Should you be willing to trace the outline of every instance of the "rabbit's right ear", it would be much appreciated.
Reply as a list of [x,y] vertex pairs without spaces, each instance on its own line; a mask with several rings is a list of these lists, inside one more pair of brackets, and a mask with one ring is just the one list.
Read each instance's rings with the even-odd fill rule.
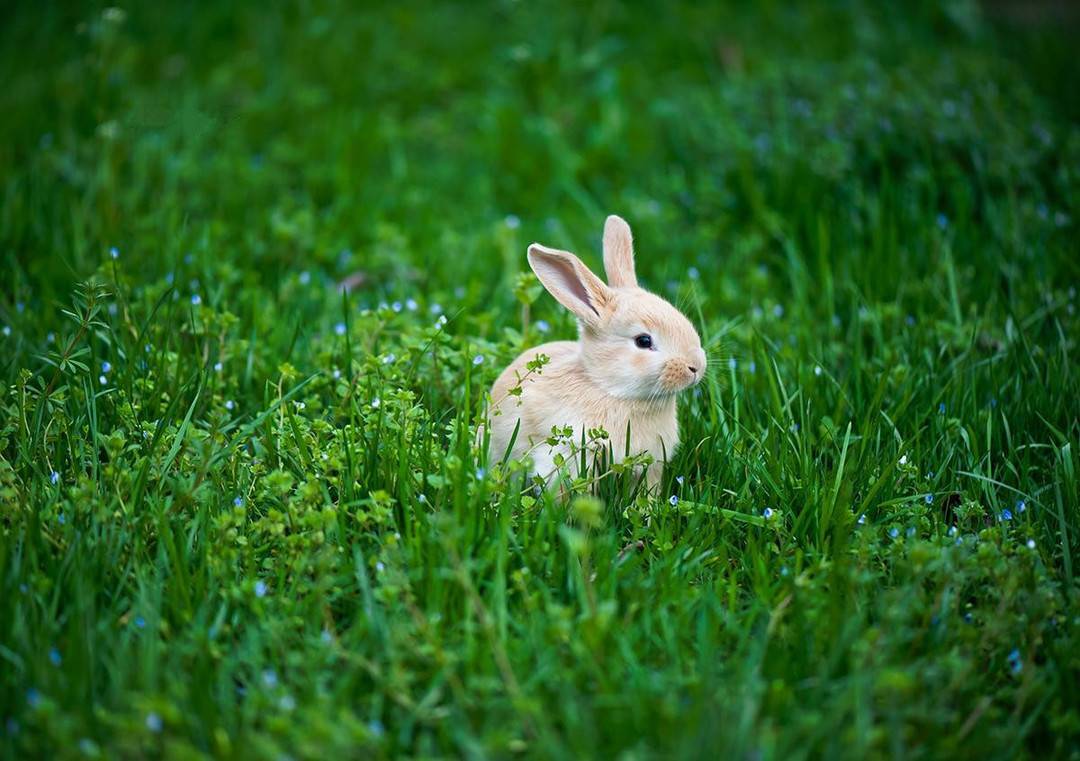
[[596,324],[611,302],[612,291],[572,253],[549,248],[535,243],[529,246],[527,255],[530,266],[548,292],[586,324]]
[[608,282],[613,287],[636,287],[637,283],[634,260],[633,240],[630,228],[627,222],[619,216],[611,215],[606,218],[603,236],[603,252],[604,264]]

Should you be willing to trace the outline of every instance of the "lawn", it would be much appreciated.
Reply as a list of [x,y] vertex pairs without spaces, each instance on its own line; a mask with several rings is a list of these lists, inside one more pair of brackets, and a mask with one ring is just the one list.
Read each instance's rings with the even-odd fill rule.
[[[501,2],[482,4],[295,2],[291,3],[15,4],[0,12],[0,750],[3,758],[731,757],[736,758],[1080,758],[1080,299],[1080,62],[1075,55],[1076,17],[1067,4],[902,3],[684,4]],[[573,251],[599,271],[601,225],[610,212],[633,225],[641,281],[691,316],[710,352],[706,379],[678,402],[682,442],[653,492],[625,469],[594,469],[561,488],[535,489],[520,465],[475,445],[488,387],[524,348],[576,334],[572,317],[538,286],[524,255],[531,241]]]

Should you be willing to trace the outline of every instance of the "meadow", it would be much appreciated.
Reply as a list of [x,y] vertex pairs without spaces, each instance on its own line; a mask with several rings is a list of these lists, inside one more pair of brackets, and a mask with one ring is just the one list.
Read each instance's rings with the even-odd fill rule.
[[[0,750],[3,758],[1015,758],[1080,758],[1080,367],[1079,363],[1080,79],[1075,18],[1010,17],[999,3],[593,4],[500,1],[482,5],[304,0],[289,3],[15,4],[0,12]],[[610,212],[633,225],[642,283],[684,309],[711,350],[707,378],[678,404],[682,439],[656,492],[623,469],[589,472],[563,490],[534,488],[519,466],[475,446],[488,387],[524,347],[575,335],[575,324],[529,273],[524,251],[532,240],[574,251],[599,270],[601,224]]]

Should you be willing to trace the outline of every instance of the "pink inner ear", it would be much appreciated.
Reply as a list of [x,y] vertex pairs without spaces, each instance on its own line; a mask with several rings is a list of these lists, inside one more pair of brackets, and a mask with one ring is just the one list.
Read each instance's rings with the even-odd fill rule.
[[572,262],[560,257],[548,257],[549,264],[562,282],[565,289],[573,296],[588,306],[599,317],[599,313],[590,294],[578,274]]

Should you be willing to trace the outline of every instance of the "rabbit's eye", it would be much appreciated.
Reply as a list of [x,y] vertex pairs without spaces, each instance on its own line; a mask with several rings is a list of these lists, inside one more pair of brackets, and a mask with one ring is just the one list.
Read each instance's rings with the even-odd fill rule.
[[653,348],[653,340],[651,336],[647,334],[640,334],[634,338],[635,345],[639,348],[644,349],[649,349]]

